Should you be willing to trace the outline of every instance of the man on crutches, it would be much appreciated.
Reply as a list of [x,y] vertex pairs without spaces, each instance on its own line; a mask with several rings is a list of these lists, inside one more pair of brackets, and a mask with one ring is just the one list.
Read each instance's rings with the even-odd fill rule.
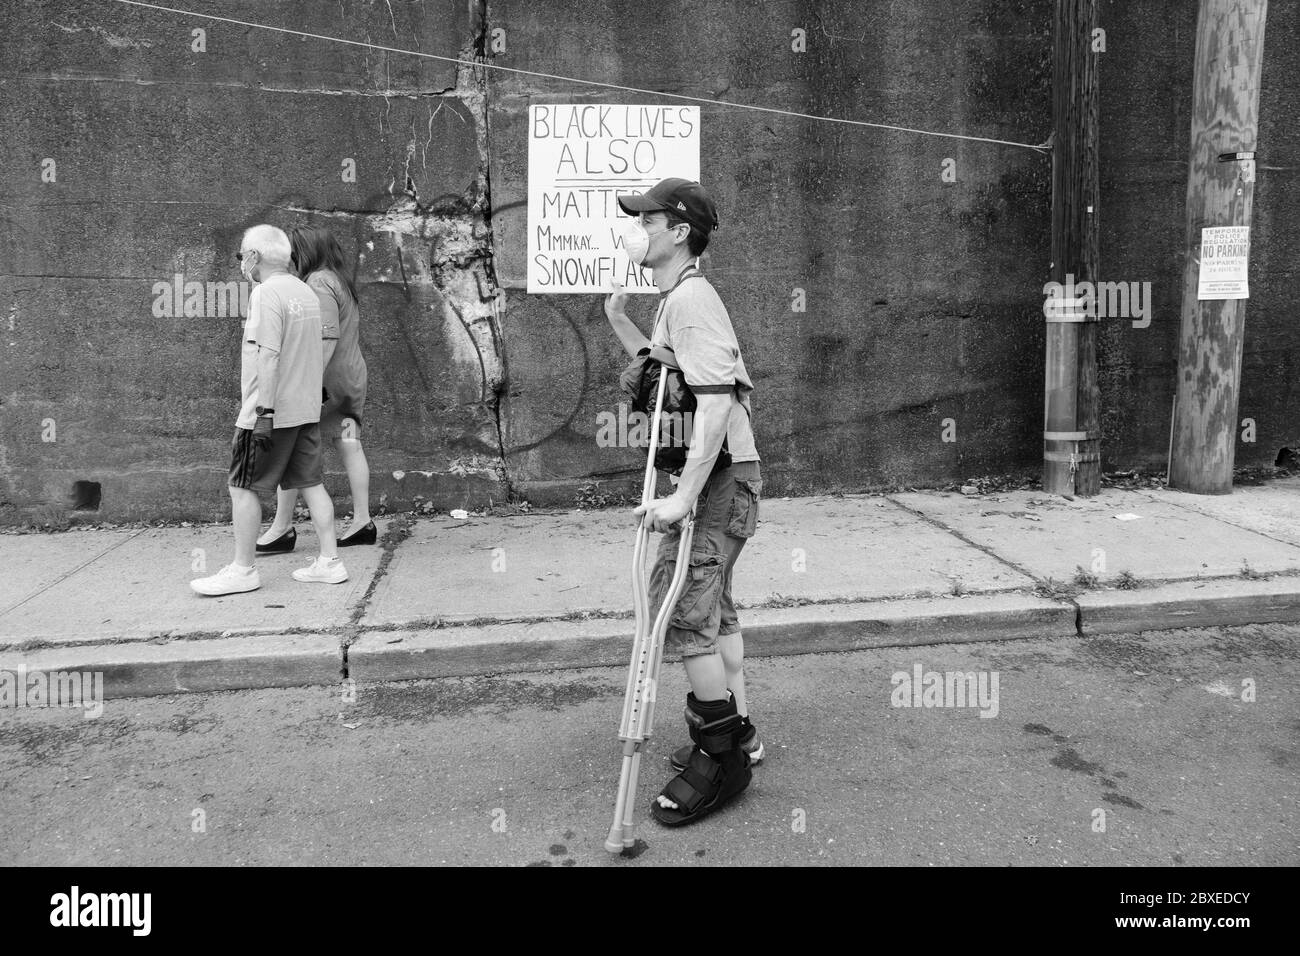
[[763,759],[763,747],[748,716],[743,673],[743,640],[731,594],[732,573],[738,554],[755,530],[761,484],[758,455],[753,437],[749,396],[753,389],[726,309],[697,264],[718,221],[716,207],[700,184],[670,177],[643,194],[619,197],[622,212],[639,217],[626,243],[631,260],[651,270],[661,298],[649,341],[622,311],[626,296],[617,290],[605,305],[610,324],[627,351],[635,356],[644,348],[670,350],[697,404],[689,426],[689,449],[673,495],[643,504],[635,510],[651,531],[663,533],[651,574],[649,621],[653,622],[675,576],[682,520],[694,510],[694,527],[682,594],[668,622],[664,645],[681,653],[690,686],[684,717],[693,743],[673,753],[673,766],[680,771],[651,804],[651,813],[665,826],[679,826],[701,819],[745,789],[751,778],[751,764]]

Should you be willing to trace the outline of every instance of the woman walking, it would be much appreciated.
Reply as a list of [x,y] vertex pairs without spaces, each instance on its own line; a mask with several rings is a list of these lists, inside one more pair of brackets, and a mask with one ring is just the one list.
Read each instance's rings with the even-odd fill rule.
[[[367,368],[359,346],[359,312],[354,279],[344,263],[343,251],[336,238],[327,229],[298,227],[291,232],[292,262],[295,271],[317,294],[321,309],[323,346],[325,353],[324,387],[328,398],[323,402],[320,424],[321,439],[330,441],[339,454],[347,474],[353,502],[353,514],[349,529],[338,536],[338,547],[376,544],[377,532],[369,513],[369,471],[360,436],[367,381]],[[263,553],[292,551],[296,543],[293,515],[298,491],[277,489],[277,510],[270,528],[258,539],[257,551]]]

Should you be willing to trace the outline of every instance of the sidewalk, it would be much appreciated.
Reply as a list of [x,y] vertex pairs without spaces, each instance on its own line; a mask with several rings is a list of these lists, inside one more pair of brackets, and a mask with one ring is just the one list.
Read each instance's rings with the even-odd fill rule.
[[[259,560],[261,590],[222,598],[199,598],[186,582],[229,561],[232,541],[229,527],[0,536],[0,670],[103,670],[107,697],[243,688],[433,677],[625,663],[629,651],[632,609],[629,579],[633,525],[629,509],[485,518],[380,521],[383,546],[342,551],[351,578],[341,586],[299,585],[289,574],[315,553],[310,525],[300,523],[298,552]],[[734,589],[750,655],[780,655],[877,647],[1300,620],[1300,478],[1291,478],[1213,498],[1168,491],[1106,491],[1096,498],[1069,501],[1029,490],[978,496],[933,492],[763,501],[760,529],[742,554]],[[1079,569],[1099,568],[1096,584],[1069,587]],[[1123,570],[1137,579],[1135,590],[1113,586]]]

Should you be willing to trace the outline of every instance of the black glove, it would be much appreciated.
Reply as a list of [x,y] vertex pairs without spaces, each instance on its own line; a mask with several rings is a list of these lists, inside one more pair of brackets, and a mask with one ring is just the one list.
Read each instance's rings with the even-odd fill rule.
[[272,446],[273,417],[269,415],[264,415],[257,418],[252,432],[252,444],[257,452],[264,453]]

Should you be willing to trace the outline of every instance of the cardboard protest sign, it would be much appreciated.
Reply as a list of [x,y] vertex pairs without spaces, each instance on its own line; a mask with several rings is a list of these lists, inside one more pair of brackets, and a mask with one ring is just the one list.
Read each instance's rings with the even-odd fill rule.
[[631,292],[656,292],[650,274],[631,263],[624,249],[624,233],[631,219],[620,212],[615,198],[622,193],[643,193],[660,180],[672,176],[698,180],[700,169],[700,110],[694,106],[645,106],[594,104],[531,105],[529,115],[527,292],[547,294],[606,293],[615,277]]

